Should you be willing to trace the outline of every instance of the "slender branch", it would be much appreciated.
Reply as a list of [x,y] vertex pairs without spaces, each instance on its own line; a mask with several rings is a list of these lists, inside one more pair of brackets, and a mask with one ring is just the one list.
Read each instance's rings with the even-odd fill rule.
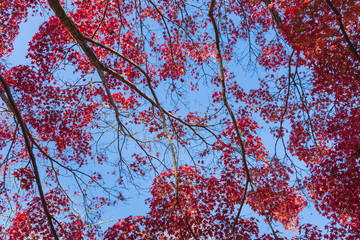
[[228,111],[236,131],[238,140],[242,151],[242,157],[247,179],[251,182],[251,178],[246,159],[246,150],[242,137],[242,135],[239,128],[237,124],[236,118],[227,100],[226,91],[225,77],[224,70],[221,53],[220,48],[220,44],[219,33],[213,13],[215,4],[215,0],[212,0],[211,2],[209,11],[208,16],[210,17],[215,33],[215,40],[216,50],[219,67],[220,73],[220,77],[222,88],[222,92],[223,102]]
[[105,18],[109,3],[110,0],[107,0],[104,12],[103,13],[102,19],[101,20],[97,27],[92,36],[93,39],[94,37],[101,26]]
[[234,240],[236,239],[235,232],[235,228],[238,222],[238,220],[240,217],[241,212],[245,202],[246,198],[247,191],[249,183],[248,179],[246,179],[245,187],[244,190],[240,205],[239,209],[236,216],[233,224],[231,228],[231,234],[226,238],[229,239],[232,235]]
[[175,187],[176,201],[186,222],[187,226],[190,231],[190,232],[194,239],[198,239],[195,234],[189,223],[189,221],[181,206],[179,199],[178,169],[175,151],[171,137],[166,123],[166,119],[164,110],[160,105],[160,103],[154,90],[151,83],[151,78],[147,76],[147,83],[150,90],[156,103],[156,105],[160,111],[162,123],[164,130],[168,140],[170,146],[174,169],[175,185]]
[[275,238],[275,239],[279,239],[280,240],[276,234],[275,230],[273,228],[270,220],[267,213],[266,212],[263,205],[258,196],[256,192],[252,182],[250,182],[250,185],[255,196],[255,197],[257,200],[263,213],[264,214],[269,226],[270,226],[272,232]]
[[283,126],[284,118],[287,112],[288,108],[288,104],[290,95],[291,81],[292,77],[291,76],[291,63],[293,55],[295,51],[294,49],[293,49],[290,55],[288,62],[288,82],[287,86],[286,99],[283,113],[282,113],[280,121],[280,137],[276,139],[275,146],[275,156],[276,154],[276,150],[279,139],[281,138],[283,142],[283,136],[282,132],[283,130]]
[[347,33],[343,24],[342,17],[339,10],[337,10],[335,6],[332,4],[330,0],[326,0],[327,3],[333,12],[334,13],[335,13],[337,21],[338,21],[340,29],[347,43],[350,50],[354,55],[359,62],[360,62],[360,56],[357,51],[354,45],[351,41]]
[[[6,81],[2,74],[0,72],[0,81],[2,84],[5,91],[10,108],[13,111],[14,117],[20,125],[25,143],[30,159],[33,169],[35,177],[36,183],[39,193],[42,205],[44,211],[53,236],[57,240],[59,239],[52,220],[52,216],[48,208],[44,192],[42,186],[40,175],[38,169],[36,160],[30,141],[30,137],[29,137],[26,124],[24,122],[20,112],[12,96],[9,86]],[[0,95],[5,96],[3,91],[0,87]]]
[[257,196],[254,190],[252,183],[251,177],[246,158],[246,150],[240,129],[237,123],[236,118],[232,110],[232,109],[227,100],[226,91],[225,75],[224,70],[220,47],[220,34],[215,20],[214,15],[215,0],[211,0],[208,15],[210,17],[213,27],[215,34],[215,44],[217,56],[218,63],[219,65],[220,77],[222,88],[222,92],[223,102],[227,109],[231,118],[233,124],[235,128],[238,140],[242,151],[241,151],[244,169],[245,169],[246,177],[247,182],[249,182],[253,190],[257,200],[261,207],[271,229],[275,239],[279,239],[271,224],[267,215],[260,200]]

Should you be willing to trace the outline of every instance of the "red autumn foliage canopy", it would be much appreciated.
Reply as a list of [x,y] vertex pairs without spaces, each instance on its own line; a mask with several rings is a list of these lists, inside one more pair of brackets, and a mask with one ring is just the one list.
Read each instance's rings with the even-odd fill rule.
[[[360,17],[360,2],[353,0],[261,0],[95,0],[26,0],[1,0],[0,5],[0,165],[1,175],[0,183],[1,239],[8,239],[323,239],[360,239]],[[101,225],[107,207],[121,213],[119,202],[127,198],[123,190],[145,183],[149,179],[153,180],[148,201],[149,212],[143,216],[131,216]],[[42,15],[43,22],[29,44],[27,55],[28,64],[20,65],[11,56],[20,27],[32,15]],[[308,204],[327,221],[324,228],[300,215]],[[290,238],[287,230],[295,232]]]

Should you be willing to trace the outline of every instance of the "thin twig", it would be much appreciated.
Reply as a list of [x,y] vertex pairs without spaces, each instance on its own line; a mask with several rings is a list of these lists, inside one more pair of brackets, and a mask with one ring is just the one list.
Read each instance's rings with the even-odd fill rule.
[[108,7],[109,1],[111,0],[107,0],[104,12],[101,20],[93,34],[91,38],[95,38],[94,37],[101,26],[105,18]]

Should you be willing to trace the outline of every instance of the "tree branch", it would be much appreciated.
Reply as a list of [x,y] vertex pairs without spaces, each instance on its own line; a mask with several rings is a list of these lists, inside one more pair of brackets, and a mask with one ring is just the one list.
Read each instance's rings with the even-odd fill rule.
[[[240,144],[243,163],[246,175],[246,187],[248,183],[249,183],[253,190],[257,200],[266,218],[271,229],[275,239],[279,239],[271,224],[267,215],[260,200],[257,196],[252,184],[251,175],[248,166],[246,158],[246,150],[240,129],[237,123],[236,118],[232,110],[232,109],[227,100],[226,89],[225,76],[223,64],[220,47],[220,34],[215,20],[214,15],[215,0],[211,0],[210,6],[208,14],[211,20],[215,34],[215,44],[218,63],[219,67],[221,84],[222,88],[222,92],[223,102],[226,107],[228,111],[235,129],[239,143]],[[234,224],[232,231],[234,230],[235,226]]]
[[[42,185],[38,169],[37,164],[30,141],[30,137],[29,137],[26,124],[24,122],[20,112],[12,96],[9,86],[6,81],[2,74],[0,72],[0,81],[2,84],[5,91],[10,109],[13,111],[14,117],[20,125],[25,143],[30,159],[33,169],[42,205],[44,211],[49,225],[52,233],[55,239],[56,240],[60,240],[55,229],[52,219],[53,217],[49,211]],[[5,96],[3,91],[0,87],[0,96]]]
[[341,15],[339,10],[337,10],[333,4],[332,4],[330,0],[326,0],[327,3],[333,12],[334,13],[335,13],[337,21],[338,21],[340,29],[345,39],[350,50],[354,55],[359,62],[360,62],[360,55],[358,54],[356,49],[354,45],[351,41],[346,31],[342,21],[342,15]]

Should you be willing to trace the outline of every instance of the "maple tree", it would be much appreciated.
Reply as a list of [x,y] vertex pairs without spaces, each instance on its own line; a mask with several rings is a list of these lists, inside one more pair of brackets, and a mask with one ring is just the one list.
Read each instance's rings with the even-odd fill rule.
[[[200,1],[178,0],[99,0],[95,1],[83,0],[64,1],[52,0],[1,0],[0,5],[0,102],[0,167],[2,175],[0,182],[1,239],[277,239],[360,239],[360,189],[359,185],[360,155],[360,91],[360,2],[352,0],[294,0],[284,1],[256,0]],[[140,184],[143,178],[153,179],[147,204],[150,212],[143,216],[128,216],[105,227],[101,226],[103,210],[125,200],[124,188]],[[14,41],[22,25],[32,15],[42,15],[43,22],[30,42],[27,54],[28,64],[21,65],[7,60],[14,49]],[[309,203],[328,221],[324,229],[298,216]],[[296,234],[291,238],[279,229],[279,225]],[[254,78],[244,73],[253,67],[257,71]],[[268,232],[259,230],[262,223],[268,224]]]

